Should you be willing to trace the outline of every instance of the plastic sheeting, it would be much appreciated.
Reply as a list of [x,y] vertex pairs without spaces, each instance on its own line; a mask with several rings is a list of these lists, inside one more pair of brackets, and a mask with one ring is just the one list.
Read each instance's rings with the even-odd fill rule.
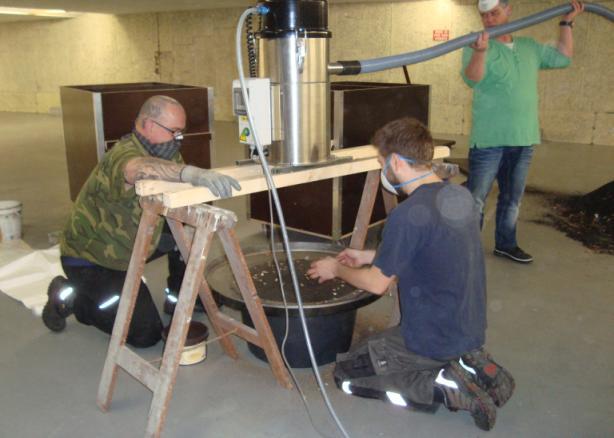
[[52,278],[58,275],[63,275],[60,259],[59,245],[43,250],[34,250],[21,240],[0,243],[0,291],[21,302],[39,316],[47,300],[47,288]]

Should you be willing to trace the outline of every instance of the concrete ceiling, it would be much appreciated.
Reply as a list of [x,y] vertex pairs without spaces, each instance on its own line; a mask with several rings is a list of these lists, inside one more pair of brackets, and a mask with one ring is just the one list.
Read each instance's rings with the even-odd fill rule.
[[[31,8],[60,9],[75,12],[88,12],[118,14],[153,12],[185,10],[192,10],[212,8],[237,7],[244,7],[254,5],[257,0],[0,0],[0,6],[8,7]],[[352,0],[329,0],[329,3],[357,3],[362,1]],[[390,0],[369,0],[372,1],[392,1]]]

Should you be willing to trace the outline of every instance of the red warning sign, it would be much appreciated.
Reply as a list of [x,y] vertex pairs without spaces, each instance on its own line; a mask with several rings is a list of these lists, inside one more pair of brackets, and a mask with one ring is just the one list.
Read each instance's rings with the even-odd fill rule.
[[433,31],[433,41],[448,41],[450,37],[450,31],[447,29],[436,29],[434,30]]

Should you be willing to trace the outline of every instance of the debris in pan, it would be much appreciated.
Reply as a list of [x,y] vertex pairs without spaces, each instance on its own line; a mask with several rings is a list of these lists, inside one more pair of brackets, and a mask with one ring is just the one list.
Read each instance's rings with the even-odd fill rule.
[[541,222],[552,225],[570,237],[581,242],[590,249],[607,254],[614,254],[614,180],[585,195],[565,196],[554,196],[549,199],[552,205],[552,209]]

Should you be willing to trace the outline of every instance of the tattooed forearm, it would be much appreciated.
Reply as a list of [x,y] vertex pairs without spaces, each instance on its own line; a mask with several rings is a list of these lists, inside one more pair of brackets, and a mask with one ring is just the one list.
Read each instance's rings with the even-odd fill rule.
[[124,176],[127,183],[132,184],[141,179],[152,179],[176,182],[180,182],[180,173],[184,166],[170,161],[151,157],[144,157],[131,160],[126,164],[124,171]]

